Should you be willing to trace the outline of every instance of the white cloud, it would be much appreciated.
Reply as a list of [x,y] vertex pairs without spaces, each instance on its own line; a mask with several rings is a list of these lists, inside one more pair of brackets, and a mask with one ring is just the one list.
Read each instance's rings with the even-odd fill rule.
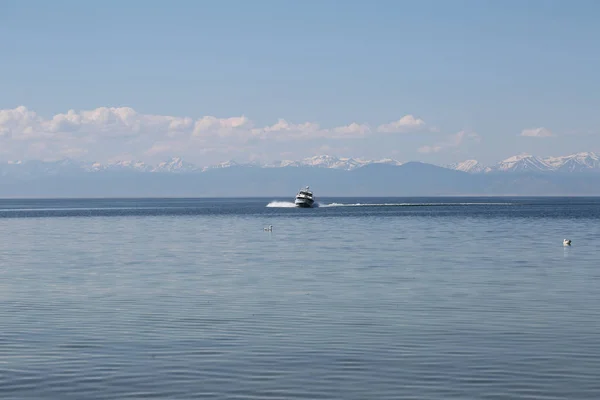
[[372,132],[369,126],[364,124],[359,124],[354,122],[349,125],[345,126],[337,127],[332,130],[333,133],[339,135],[338,137],[342,138],[355,137],[362,137]]
[[541,127],[537,128],[524,129],[523,131],[522,131],[520,136],[531,137],[539,137],[537,138],[551,137],[556,136],[549,129]]
[[34,127],[40,124],[41,120],[35,112],[29,111],[25,106],[20,106],[14,109],[0,110],[0,129],[3,137],[8,137],[14,140],[19,140],[32,139],[42,136],[39,134],[36,135]]
[[174,151],[175,147],[171,144],[167,143],[162,143],[158,142],[154,144],[151,147],[145,151],[145,154],[149,156],[162,155],[167,154]]
[[256,128],[251,130],[252,138],[266,140],[270,139],[279,140],[296,140],[322,136],[323,131],[318,124],[309,122],[298,124],[290,123],[283,119],[279,119],[278,122],[272,125],[261,128]]
[[461,131],[449,136],[444,140],[434,144],[435,145],[428,145],[420,147],[417,151],[424,154],[435,153],[451,148],[457,148],[459,147],[468,141],[478,142],[482,141],[480,137],[477,133],[468,131]]
[[[71,110],[48,117],[43,117],[23,106],[0,110],[0,149],[4,159],[54,159],[66,157],[78,158],[94,161],[106,161],[120,154],[128,154],[137,159],[165,157],[184,155],[192,158],[233,153],[246,155],[253,154],[268,154],[274,147],[278,153],[291,147],[298,152],[324,145],[337,149],[346,148],[349,139],[363,139],[389,133],[402,133],[420,129],[426,122],[411,115],[406,115],[396,121],[373,128],[367,124],[357,122],[331,127],[323,127],[314,122],[293,123],[281,118],[273,124],[258,126],[245,115],[222,118],[214,116],[204,116],[197,118],[140,113],[129,107],[102,107],[91,110]],[[377,146],[378,141],[374,140],[369,145]],[[362,142],[357,146],[364,146],[366,142]]]
[[377,129],[378,132],[389,133],[403,133],[412,131],[422,127],[426,124],[422,119],[416,118],[412,115],[406,115],[396,121],[385,124],[380,125]]
[[315,139],[348,139],[352,138],[363,137],[372,132],[369,126],[364,124],[352,123],[348,125],[331,128],[330,129],[322,128],[318,124],[309,122],[298,124],[294,124],[282,119],[273,125],[254,129],[251,132],[254,138],[268,139],[281,140],[279,141],[288,140]]
[[436,153],[442,150],[442,147],[438,145],[432,146],[430,146],[426,145],[428,146],[423,146],[418,149],[418,152],[423,154]]
[[238,130],[251,127],[251,122],[244,116],[239,117],[223,118],[222,119],[211,116],[206,116],[196,121],[194,125],[193,136],[201,137],[205,135],[212,136],[215,132],[218,136],[222,136],[226,137],[231,136]]
[[460,146],[465,140],[472,140],[478,142],[481,140],[479,135],[478,134],[474,132],[464,131],[460,131],[453,135],[451,135],[449,142],[448,141],[449,146],[454,147]]

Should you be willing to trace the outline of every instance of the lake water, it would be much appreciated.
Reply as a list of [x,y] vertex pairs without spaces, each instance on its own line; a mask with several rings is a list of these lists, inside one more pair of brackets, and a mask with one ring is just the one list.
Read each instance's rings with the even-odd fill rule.
[[[599,399],[600,390],[600,198],[536,198],[408,199],[321,199],[321,208],[298,209],[266,199],[26,200],[0,200],[0,399],[477,399]],[[572,247],[563,247],[563,238],[572,238]],[[273,224],[273,232],[262,230]]]

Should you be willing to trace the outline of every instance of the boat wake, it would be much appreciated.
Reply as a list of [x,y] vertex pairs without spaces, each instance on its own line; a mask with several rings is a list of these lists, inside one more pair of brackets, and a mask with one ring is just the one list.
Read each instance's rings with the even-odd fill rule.
[[266,207],[279,208],[292,208],[296,207],[294,203],[293,202],[279,201],[273,201],[269,203],[268,203]]
[[512,203],[496,203],[484,202],[486,203],[478,202],[462,202],[460,203],[354,203],[350,204],[346,203],[340,203],[320,204],[319,207],[422,207],[429,206],[427,207],[438,206],[463,206],[486,205],[509,205]]
[[[461,206],[484,205],[511,205],[511,203],[507,203],[499,202],[495,203],[487,202],[463,202],[459,203],[328,203],[330,204],[315,203],[313,208],[344,207],[400,207],[447,206]],[[296,208],[296,206],[293,202],[281,201],[272,201],[266,205],[266,207],[275,208]]]

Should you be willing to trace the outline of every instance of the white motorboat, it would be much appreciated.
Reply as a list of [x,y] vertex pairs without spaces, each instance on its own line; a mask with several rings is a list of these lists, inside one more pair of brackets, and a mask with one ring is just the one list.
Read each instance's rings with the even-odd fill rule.
[[298,207],[310,208],[313,207],[314,203],[313,193],[310,190],[308,186],[304,189],[301,189],[296,196],[295,201],[295,205]]

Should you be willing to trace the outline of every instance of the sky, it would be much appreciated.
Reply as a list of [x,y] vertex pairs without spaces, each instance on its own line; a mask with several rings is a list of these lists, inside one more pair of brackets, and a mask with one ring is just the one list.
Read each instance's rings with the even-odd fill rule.
[[323,0],[105,1],[101,2],[65,1],[0,0],[0,157],[1,161],[34,159],[49,160],[67,158],[104,162],[128,159],[156,162],[176,156],[204,166],[232,159],[238,161],[296,159],[322,154],[369,159],[389,158],[445,164],[473,158],[489,165],[516,154],[555,156],[585,151],[600,151],[600,23],[600,2],[593,0],[496,0],[343,1]]

